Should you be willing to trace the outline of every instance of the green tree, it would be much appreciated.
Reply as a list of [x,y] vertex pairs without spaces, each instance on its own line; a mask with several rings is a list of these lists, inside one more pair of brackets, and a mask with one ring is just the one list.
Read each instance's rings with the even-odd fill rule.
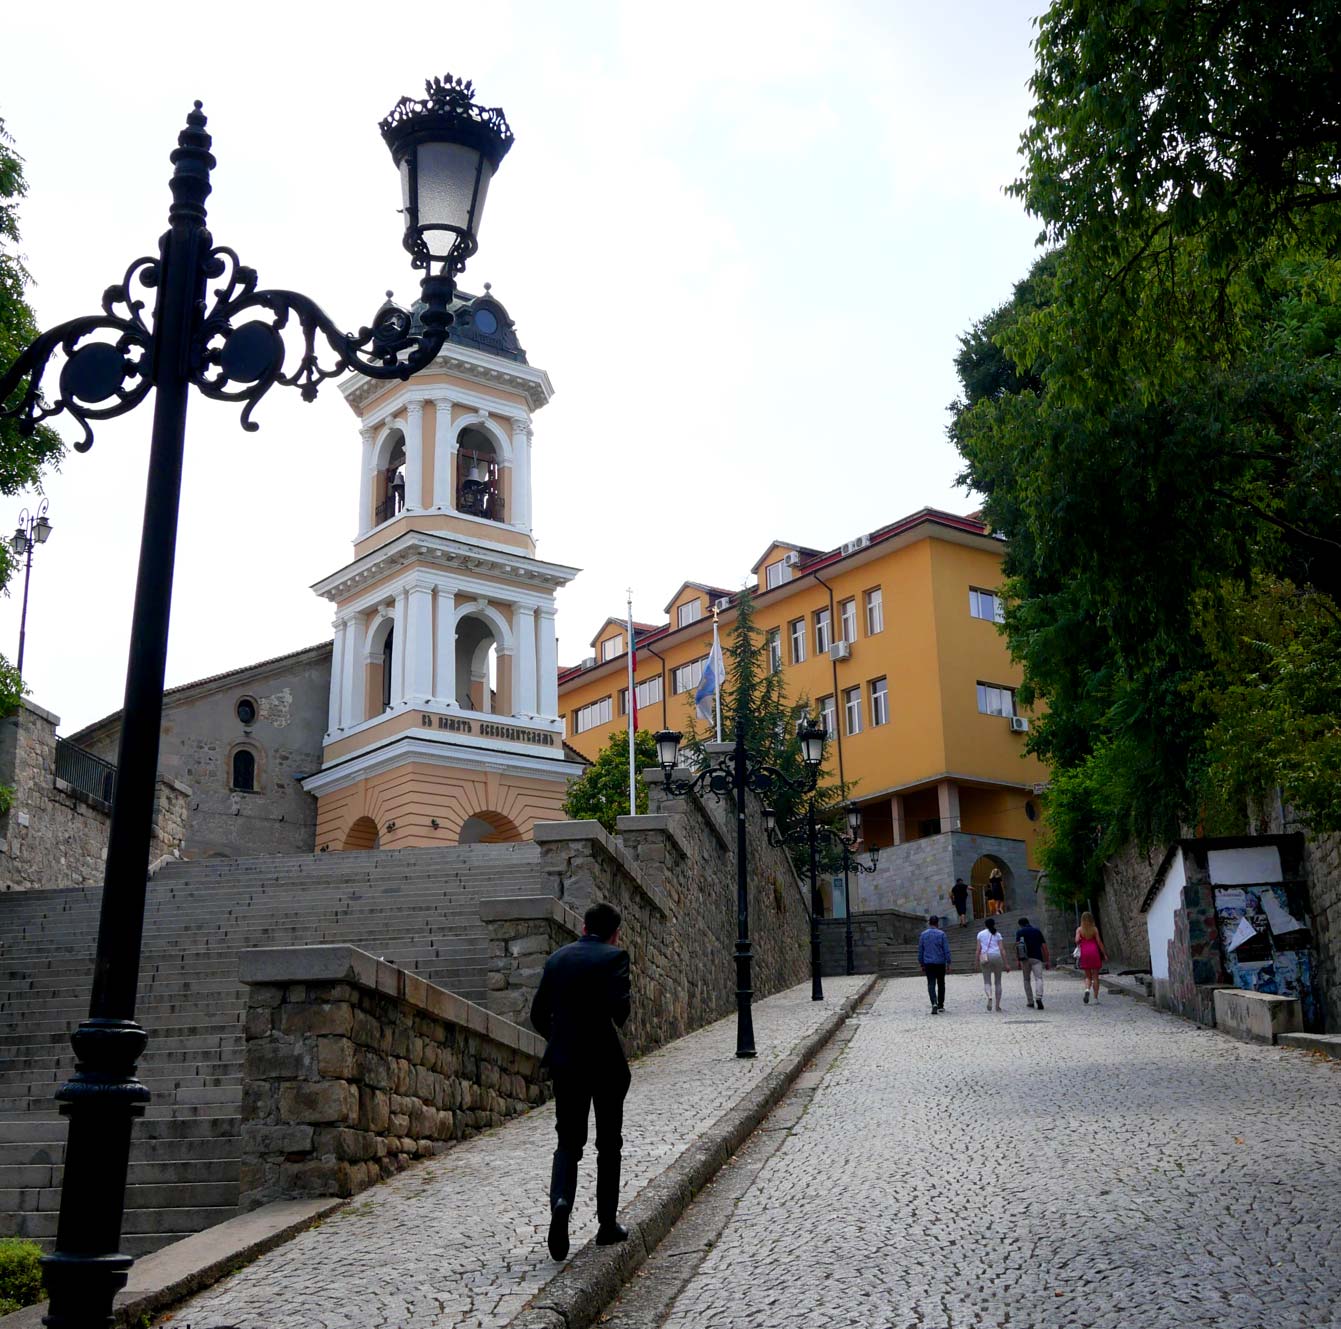
[[[13,149],[12,141],[0,119],[0,374],[7,369],[39,332],[25,295],[29,277],[17,248],[19,242],[18,203],[27,194],[21,159]],[[57,462],[63,450],[60,438],[49,426],[41,426],[26,436],[15,419],[0,417],[0,492],[8,496],[39,483],[44,466]],[[17,672],[0,655],[0,714],[9,714],[25,691]],[[7,541],[0,545],[0,588],[7,584],[16,566]],[[23,389],[22,383],[13,400]]]
[[[735,618],[723,652],[727,675],[721,695],[723,741],[734,741],[737,717],[745,722],[745,744],[752,766],[772,765],[794,783],[803,783],[807,777],[796,732],[799,721],[808,715],[815,719],[808,699],[788,700],[781,671],[772,670],[765,637],[756,624],[754,596],[747,587],[737,594]],[[815,794],[817,820],[839,830],[849,788],[822,773]],[[794,830],[802,824],[807,796],[778,785],[768,796],[778,816],[779,826]],[[696,762],[704,760],[703,744],[715,736],[715,727],[700,731],[692,717],[684,746]],[[820,868],[830,871],[839,859],[830,837],[820,836]],[[790,843],[789,848],[799,873],[808,878],[808,849]]]
[[40,1261],[41,1249],[35,1242],[15,1239],[0,1240],[0,1317],[42,1300],[43,1284]]
[[[627,729],[614,733],[582,775],[570,785],[564,805],[565,815],[574,820],[596,820],[610,833],[614,834],[617,817],[629,814],[629,770]],[[639,729],[635,735],[635,758],[638,771],[657,766],[657,749],[652,733]],[[639,776],[636,786],[637,812],[646,813],[648,806],[648,789]]]
[[[1031,128],[1022,141],[1026,170],[1015,188],[1054,246],[1004,305],[965,334],[957,362],[963,389],[950,432],[993,528],[1008,538],[1006,634],[1025,675],[1024,699],[1047,702],[1029,745],[1054,767],[1045,862],[1058,889],[1080,894],[1093,889],[1098,863],[1131,837],[1148,844],[1188,824],[1231,823],[1274,779],[1319,827],[1338,824],[1314,771],[1337,770],[1324,687],[1333,678],[1341,583],[1341,158],[1335,100],[1314,101],[1336,59],[1341,16],[1333,2],[1300,11],[1270,4],[1059,0],[1040,21]],[[1260,692],[1286,742],[1269,761],[1247,722]],[[1308,613],[1272,614],[1284,586]]]

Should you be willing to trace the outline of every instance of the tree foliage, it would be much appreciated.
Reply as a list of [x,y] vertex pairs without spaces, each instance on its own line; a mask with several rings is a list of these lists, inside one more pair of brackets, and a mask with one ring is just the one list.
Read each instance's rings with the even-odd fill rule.
[[[813,712],[807,697],[789,702],[781,671],[771,670],[765,637],[756,624],[753,593],[746,587],[737,596],[736,615],[724,653],[728,676],[722,692],[722,740],[734,741],[737,716],[745,722],[745,744],[752,767],[773,766],[794,784],[803,784],[807,776],[796,729],[800,720]],[[822,773],[814,795],[818,822],[838,830],[849,788]],[[767,795],[778,816],[778,826],[794,835],[803,823],[808,795],[798,794],[780,784]],[[715,736],[715,729],[701,732],[692,720],[685,745],[695,762],[705,759],[703,744]],[[835,866],[836,856],[831,838],[821,835],[819,864],[827,871]],[[789,848],[799,873],[809,877],[808,849],[789,841]]]
[[[627,728],[613,734],[594,762],[569,787],[564,806],[565,815],[574,820],[596,820],[611,834],[615,833],[617,817],[629,814],[629,769]],[[635,735],[635,758],[637,772],[657,766],[657,749],[652,733],[639,729]],[[648,790],[640,774],[635,786],[638,813],[646,813],[648,806]]]
[[1025,675],[1024,699],[1047,702],[1029,746],[1054,767],[1046,866],[1059,889],[1081,895],[1094,888],[1097,863],[1131,837],[1147,844],[1191,824],[1229,823],[1275,783],[1318,826],[1337,826],[1335,713],[1341,568],[1341,127],[1335,95],[1320,100],[1324,66],[1337,67],[1341,3],[1321,3],[1304,12],[1276,4],[1058,0],[1040,21],[1031,127],[1022,140],[1026,171],[1014,187],[1053,244],[1007,303],[969,330],[956,361],[963,389],[950,431],[994,529],[1008,537],[1006,634]]

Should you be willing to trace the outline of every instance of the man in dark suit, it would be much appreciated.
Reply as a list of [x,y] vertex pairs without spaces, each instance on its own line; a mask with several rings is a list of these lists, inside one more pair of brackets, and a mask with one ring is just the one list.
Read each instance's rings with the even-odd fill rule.
[[542,1064],[549,1069],[554,1083],[558,1145],[554,1153],[550,1192],[551,1216],[547,1245],[554,1260],[566,1259],[569,1248],[568,1226],[576,1191],[578,1164],[587,1140],[589,1113],[594,1105],[596,1129],[598,1246],[625,1241],[629,1233],[616,1220],[620,1182],[623,1104],[631,1079],[618,1029],[630,1015],[629,954],[618,946],[621,915],[611,904],[597,903],[585,912],[583,938],[559,949],[548,958],[531,1009],[531,1025],[548,1041]]

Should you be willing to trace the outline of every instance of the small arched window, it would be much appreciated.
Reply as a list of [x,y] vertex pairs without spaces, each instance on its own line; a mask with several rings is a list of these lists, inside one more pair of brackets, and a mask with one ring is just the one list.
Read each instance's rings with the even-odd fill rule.
[[382,653],[382,711],[389,709],[391,705],[392,687],[392,676],[394,649],[394,628],[388,630],[384,642]]
[[232,762],[232,789],[242,791],[255,791],[256,762],[255,753],[244,748],[236,750]]

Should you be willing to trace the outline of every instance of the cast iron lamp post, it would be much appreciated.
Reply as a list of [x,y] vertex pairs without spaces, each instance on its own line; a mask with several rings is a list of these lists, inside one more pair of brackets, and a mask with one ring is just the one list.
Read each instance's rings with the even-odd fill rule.
[[[779,786],[808,794],[816,786],[827,736],[823,727],[805,719],[797,729],[806,776],[795,782],[774,766],[763,764],[751,765],[745,742],[746,727],[743,717],[736,722],[735,738],[727,761],[725,750],[718,753],[723,759],[703,767],[690,781],[673,777],[682,733],[665,729],[654,735],[666,790],[680,796],[706,786],[715,797],[721,798],[729,791],[734,792],[736,821],[737,913],[738,931],[735,955],[737,986],[737,1058],[747,1058],[756,1056],[752,1018],[752,951],[749,937],[747,845],[746,840],[746,790],[764,794]],[[727,746],[713,744],[708,751]]]
[[811,894],[811,956],[812,1000],[823,1000],[819,920],[822,913],[822,901],[818,881],[818,838],[822,834],[834,840],[842,849],[845,883],[845,910],[846,974],[854,973],[853,942],[850,899],[847,895],[847,874],[850,868],[859,872],[874,872],[878,858],[878,849],[869,850],[870,862],[866,866],[852,856],[851,851],[861,839],[861,814],[855,804],[849,803],[845,810],[848,831],[847,835],[817,821],[813,792],[807,803],[804,831],[798,827],[779,829],[775,810],[767,805],[764,810],[765,829],[771,842],[775,844],[797,843],[807,845]]
[[9,545],[15,555],[25,558],[25,571],[16,672],[22,676],[25,649],[26,621],[34,544],[44,544],[51,533],[52,525],[47,517],[48,501],[43,499],[35,514],[30,514],[26,507],[20,514],[17,527]]
[[[432,363],[447,337],[455,279],[472,253],[489,182],[514,139],[501,109],[476,106],[471,84],[448,77],[427,82],[424,99],[402,98],[379,126],[401,175],[406,248],[421,277],[422,303],[414,314],[387,301],[358,333],[343,333],[311,298],[288,290],[258,288],[258,275],[207,231],[205,204],[215,161],[200,102],[196,102],[172,152],[171,205],[157,257],[139,257],[102,297],[102,312],[75,319],[41,334],[0,380],[0,410],[29,435],[40,421],[66,411],[84,432],[74,449],[85,452],[94,441],[89,422],[128,413],[155,390],[150,459],[123,714],[89,1016],[71,1036],[77,1060],[74,1076],[56,1095],[69,1122],[56,1250],[44,1259],[51,1329],[104,1329],[133,1260],[119,1251],[132,1120],[142,1116],[150,1095],[135,1073],[148,1039],[135,1017],[188,395],[192,384],[209,397],[243,404],[241,425],[253,432],[252,410],[274,384],[295,387],[310,401],[323,381],[351,369],[371,378],[404,380]],[[43,375],[55,355],[63,358],[52,403],[41,397]],[[155,293],[151,325],[136,287]],[[318,334],[331,354],[322,364]]]

